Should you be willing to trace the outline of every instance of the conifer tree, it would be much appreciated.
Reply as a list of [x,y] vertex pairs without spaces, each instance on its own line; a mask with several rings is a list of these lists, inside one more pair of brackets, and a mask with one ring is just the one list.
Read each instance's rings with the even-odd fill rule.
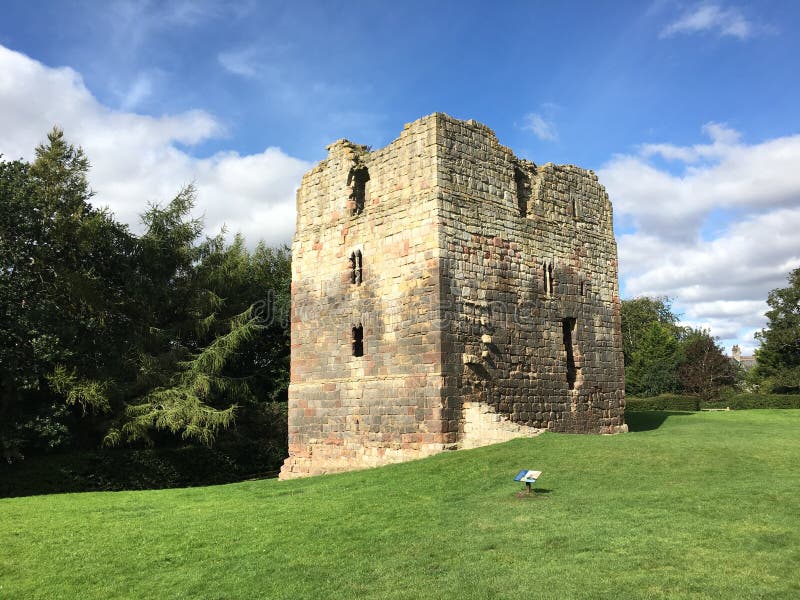
[[[108,364],[118,340],[125,337],[126,323],[118,318],[120,305],[124,303],[127,262],[132,246],[130,233],[104,211],[93,208],[89,202],[92,195],[86,176],[90,164],[81,150],[67,143],[60,129],[50,131],[47,142],[37,148],[35,162],[0,162],[0,319],[0,435],[6,455],[16,455],[23,447],[52,447],[69,441],[67,422],[86,411],[95,415],[109,409],[109,384],[99,365]],[[68,382],[82,380],[83,392],[76,388],[67,397],[77,410],[75,414],[52,394]]]
[[[270,345],[276,341],[283,346],[278,353],[288,355],[287,333],[270,329],[258,307],[270,297],[272,280],[259,278],[263,273],[239,236],[227,246],[222,235],[202,239],[202,222],[190,216],[196,193],[191,185],[183,190],[165,207],[151,206],[144,216],[146,231],[139,241],[141,260],[139,264],[143,311],[142,322],[148,325],[140,331],[137,378],[125,401],[126,407],[117,424],[104,439],[107,444],[137,441],[153,443],[155,431],[166,431],[183,439],[208,445],[213,443],[218,433],[232,425],[241,408],[275,399],[264,393],[264,379],[282,388],[282,373],[265,369],[264,361],[275,350]],[[255,254],[256,259],[266,253],[261,247]]]

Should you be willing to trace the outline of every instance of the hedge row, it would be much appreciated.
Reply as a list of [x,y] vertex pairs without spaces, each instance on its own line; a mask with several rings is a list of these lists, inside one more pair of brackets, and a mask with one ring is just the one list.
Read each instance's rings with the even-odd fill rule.
[[700,410],[700,402],[698,398],[693,397],[669,394],[655,396],[657,397],[642,398],[628,397],[626,400],[626,409],[636,411],[666,411],[670,410],[685,411],[695,411]]
[[627,397],[626,402],[627,409],[633,411],[666,411],[670,410],[683,411],[696,411],[704,409],[720,409],[729,408],[734,410],[753,409],[800,409],[800,395],[765,394],[751,393],[741,393],[713,400],[702,400],[695,397],[670,394],[647,398]]
[[765,409],[769,408],[786,409],[800,409],[800,395],[792,394],[761,394],[754,393],[750,394],[737,394],[729,397],[711,401],[703,401],[700,408],[728,408],[736,410],[739,409]]

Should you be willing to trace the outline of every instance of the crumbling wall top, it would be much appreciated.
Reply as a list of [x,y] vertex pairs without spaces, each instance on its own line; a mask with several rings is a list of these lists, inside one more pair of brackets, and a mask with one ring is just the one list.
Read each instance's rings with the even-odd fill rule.
[[331,154],[335,154],[340,152],[345,153],[354,153],[360,155],[370,152],[370,147],[366,145],[358,144],[346,139],[342,138],[335,141],[324,148]]

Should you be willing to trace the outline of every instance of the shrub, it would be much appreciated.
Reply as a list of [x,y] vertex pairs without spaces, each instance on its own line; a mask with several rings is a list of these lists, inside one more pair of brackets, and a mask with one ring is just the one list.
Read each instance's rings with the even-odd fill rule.
[[699,410],[699,399],[693,397],[670,394],[663,394],[658,396],[647,398],[628,397],[626,400],[626,409],[636,411],[666,411],[670,410],[685,411],[695,411]]
[[711,400],[702,400],[696,397],[682,395],[666,394],[650,398],[627,397],[626,402],[627,409],[633,411],[695,411],[703,409],[720,409],[729,408],[733,410],[760,409],[800,409],[800,395],[745,393],[728,394],[719,399]]
[[730,408],[734,410],[755,409],[800,409],[800,395],[771,394],[757,393],[743,393],[733,395],[729,397],[714,401],[702,402],[702,408]]
[[216,444],[211,448],[200,445],[179,445],[171,447],[139,448],[126,447],[89,450],[74,450],[52,454],[33,454],[12,464],[0,464],[0,498],[30,495],[69,492],[155,489],[229,483],[246,479],[276,476],[287,453],[286,437],[287,421],[286,402],[244,406],[247,418],[241,427],[222,432]]

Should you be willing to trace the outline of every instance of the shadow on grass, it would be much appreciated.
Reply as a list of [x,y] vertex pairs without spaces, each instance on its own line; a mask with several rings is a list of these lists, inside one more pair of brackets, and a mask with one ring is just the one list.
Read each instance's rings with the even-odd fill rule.
[[278,448],[269,445],[249,444],[224,446],[220,444],[214,448],[188,447],[153,449],[117,448],[98,450],[65,452],[59,454],[32,456],[8,465],[0,464],[0,498],[6,498],[64,493],[107,491],[124,491],[191,487],[227,484],[245,480],[277,477],[280,466],[286,454],[282,447]]
[[684,416],[694,414],[690,412],[668,411],[626,411],[625,416],[625,420],[628,426],[630,432],[638,432],[654,430],[659,428],[669,417]]
[[517,492],[515,496],[520,499],[531,499],[540,496],[544,496],[551,493],[552,489],[542,488],[532,488],[531,492],[529,493],[524,489]]

